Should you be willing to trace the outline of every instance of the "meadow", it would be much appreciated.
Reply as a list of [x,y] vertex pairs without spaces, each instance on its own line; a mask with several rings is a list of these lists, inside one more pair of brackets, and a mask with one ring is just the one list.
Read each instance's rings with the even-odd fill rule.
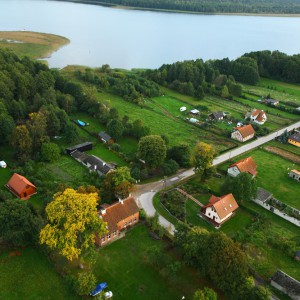
[[[191,299],[193,294],[197,289],[206,286],[213,288],[210,283],[202,278],[195,271],[182,264],[181,259],[176,250],[167,240],[155,240],[149,236],[149,232],[145,225],[140,224],[126,233],[125,237],[99,250],[98,260],[94,269],[95,274],[100,282],[104,281],[108,283],[108,289],[112,291],[116,300],[138,299],[142,300],[163,299],[182,299],[183,295],[187,299]],[[172,265],[180,261],[181,266],[177,272],[170,271]],[[219,295],[219,299],[224,299],[224,295]]]
[[50,56],[52,52],[56,51],[63,46],[70,42],[67,38],[60,36],[51,34],[34,32],[26,31],[0,31],[0,48],[8,48],[14,51],[19,57],[27,56],[33,59],[44,58]]
[[19,299],[30,299],[34,300],[43,299],[50,299],[78,300],[82,297],[77,296],[68,285],[56,272],[53,266],[41,252],[34,248],[29,247],[23,249],[13,250],[9,252],[3,251],[0,254],[0,280],[1,284],[0,293],[0,299],[12,300]]

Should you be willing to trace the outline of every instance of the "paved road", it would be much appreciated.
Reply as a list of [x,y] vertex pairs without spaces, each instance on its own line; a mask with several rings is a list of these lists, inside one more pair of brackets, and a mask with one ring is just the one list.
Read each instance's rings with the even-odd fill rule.
[[[156,211],[153,205],[153,198],[155,193],[165,188],[181,181],[195,174],[193,168],[187,170],[181,170],[175,175],[160,181],[154,182],[147,184],[141,185],[137,185],[136,188],[137,188],[134,194],[138,202],[139,206],[143,208],[148,216],[154,216]],[[300,127],[300,120],[298,122],[277,131],[266,136],[257,139],[249,143],[238,148],[225,153],[215,158],[213,162],[213,167],[228,160],[243,153],[253,149],[262,145],[272,140],[283,133],[286,130],[290,131],[293,129]],[[173,235],[174,231],[174,225],[167,220],[163,217],[159,215],[159,221],[162,226],[169,230]]]

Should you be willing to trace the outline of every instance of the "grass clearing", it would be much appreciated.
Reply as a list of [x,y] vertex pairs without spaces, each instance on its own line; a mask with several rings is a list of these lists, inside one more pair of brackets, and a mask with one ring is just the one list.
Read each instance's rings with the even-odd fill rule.
[[[81,297],[77,296],[71,289],[65,281],[56,273],[54,268],[44,255],[34,248],[25,248],[17,251],[7,252],[2,252],[0,255],[0,280],[1,284],[0,293],[0,299],[12,300],[19,299],[57,299],[72,300],[81,299]],[[22,254],[19,257],[18,254]]]
[[27,56],[33,59],[42,58],[48,57],[52,52],[56,51],[63,46],[71,42],[67,38],[60,36],[51,34],[34,32],[26,31],[0,31],[0,47],[12,49],[18,56]]
[[[104,281],[108,283],[108,287],[114,294],[114,299],[128,300],[135,299],[143,300],[164,299],[181,299],[183,295],[189,300],[197,289],[206,286],[211,287],[210,283],[204,280],[193,270],[182,265],[179,271],[172,276],[168,271],[168,266],[176,261],[181,260],[174,248],[170,246],[169,242],[163,240],[157,241],[152,239],[149,235],[148,230],[145,226],[140,224],[127,233],[125,237],[99,250],[99,257],[94,271],[100,283]],[[166,256],[168,262],[164,261],[158,268],[149,262],[149,257],[147,254],[149,249],[159,249],[161,253]],[[218,299],[224,299],[222,296]]]

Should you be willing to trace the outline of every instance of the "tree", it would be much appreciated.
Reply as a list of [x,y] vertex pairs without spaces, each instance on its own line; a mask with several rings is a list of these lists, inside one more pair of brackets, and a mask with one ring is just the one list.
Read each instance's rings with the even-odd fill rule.
[[68,123],[65,129],[64,134],[65,134],[67,143],[75,142],[79,138],[79,134],[77,128],[74,124],[70,123],[69,125]]
[[103,183],[105,194],[108,198],[112,198],[112,195],[119,198],[123,199],[128,197],[130,192],[132,192],[134,187],[133,183],[135,181],[134,180],[131,176],[129,167],[120,167],[113,171],[108,173],[105,178]]
[[122,137],[124,131],[124,127],[121,121],[120,121],[116,119],[112,119],[108,122],[107,127],[107,132],[116,140],[117,140]]
[[175,146],[168,150],[167,157],[174,160],[182,167],[189,167],[190,165],[190,160],[191,154],[190,147],[186,144],[179,144]]
[[139,157],[145,161],[151,168],[156,168],[160,166],[164,161],[166,157],[166,153],[167,149],[164,140],[160,137],[162,136],[154,135],[150,135],[141,138],[138,145],[138,153]]
[[272,295],[269,289],[263,286],[258,286],[254,288],[254,295],[253,299],[258,300],[270,300],[272,299]]
[[203,142],[199,142],[195,147],[192,152],[191,159],[191,163],[194,167],[195,173],[196,173],[201,177],[205,176],[207,174],[205,174],[212,166],[213,159],[215,154],[215,150],[212,145],[207,144]]
[[53,201],[48,204],[45,210],[47,218],[49,223],[40,231],[40,243],[45,244],[52,250],[56,249],[62,255],[71,261],[80,257],[84,251],[88,251],[88,249],[94,247],[95,239],[95,234],[102,236],[107,232],[106,225],[98,215],[97,210],[98,198],[99,198],[97,193],[92,193],[88,194],[79,192],[73,189],[68,188],[63,192],[56,193],[53,198]]
[[5,144],[8,140],[12,133],[15,127],[15,124],[13,118],[7,113],[0,113],[0,129],[1,127],[0,134],[0,144]]
[[12,134],[11,143],[14,148],[16,155],[20,160],[21,161],[26,161],[29,157],[32,151],[32,140],[30,136],[30,134],[26,126],[24,125],[18,125],[14,130]]
[[250,201],[251,199],[256,197],[257,193],[257,183],[256,179],[252,177],[252,175],[246,172],[241,172],[238,176],[234,177],[227,177],[222,186],[221,190],[225,193],[232,193],[237,201]]
[[216,292],[212,289],[205,287],[203,288],[205,289],[198,289],[195,293],[193,297],[193,300],[217,300],[217,296]]
[[74,283],[76,292],[80,295],[85,295],[89,294],[89,292],[95,288],[96,284],[96,278],[94,274],[90,271],[86,271],[88,272],[82,272],[78,273],[77,277]]
[[58,145],[54,143],[48,142],[50,143],[46,143],[42,144],[41,151],[41,155],[43,160],[45,161],[52,162],[58,160],[58,159],[60,156],[60,149]]
[[19,200],[15,199],[10,199],[0,203],[0,235],[2,240],[15,246],[21,246],[31,244],[37,240],[38,238],[39,229],[42,227],[42,219],[37,213],[32,206]]

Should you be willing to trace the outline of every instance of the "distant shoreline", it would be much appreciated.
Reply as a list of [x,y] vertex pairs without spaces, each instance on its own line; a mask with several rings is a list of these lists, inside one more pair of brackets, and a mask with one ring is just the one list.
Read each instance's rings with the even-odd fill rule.
[[271,14],[265,13],[229,13],[218,12],[214,13],[204,12],[198,12],[188,11],[176,10],[152,8],[148,8],[129,6],[124,6],[120,5],[112,4],[90,0],[48,0],[51,1],[64,2],[68,2],[84,4],[94,5],[114,8],[118,9],[131,10],[150,11],[159,12],[174,13],[200,15],[209,15],[242,16],[251,16],[272,17],[289,17],[299,18],[300,14],[285,14],[283,13],[279,14],[269,13]]

